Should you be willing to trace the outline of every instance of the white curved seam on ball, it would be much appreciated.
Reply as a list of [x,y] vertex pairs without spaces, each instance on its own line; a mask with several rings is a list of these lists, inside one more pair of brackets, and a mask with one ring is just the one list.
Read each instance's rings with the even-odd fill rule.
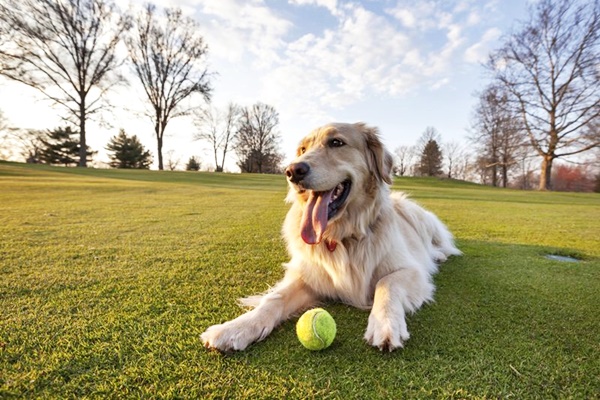
[[323,346],[325,346],[325,342],[318,334],[316,327],[317,316],[321,313],[323,313],[320,311],[314,314],[312,320],[312,328],[314,336],[318,338]]

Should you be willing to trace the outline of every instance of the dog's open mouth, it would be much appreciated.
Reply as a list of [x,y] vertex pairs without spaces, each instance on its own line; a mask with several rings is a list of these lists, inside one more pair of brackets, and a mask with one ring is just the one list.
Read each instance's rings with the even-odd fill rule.
[[351,180],[345,180],[332,189],[327,191],[312,191],[308,190],[308,198],[303,213],[301,225],[301,235],[303,240],[308,244],[317,244],[321,242],[323,233],[327,226],[328,221],[335,217],[342,208],[349,195],[351,187]]

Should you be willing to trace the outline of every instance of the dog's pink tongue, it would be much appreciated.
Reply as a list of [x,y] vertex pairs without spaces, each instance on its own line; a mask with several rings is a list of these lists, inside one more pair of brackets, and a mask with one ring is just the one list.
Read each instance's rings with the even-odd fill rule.
[[328,218],[328,205],[333,192],[333,190],[325,192],[319,192],[311,191],[303,213],[301,224],[301,238],[308,244],[317,244],[321,242],[323,233],[326,229]]

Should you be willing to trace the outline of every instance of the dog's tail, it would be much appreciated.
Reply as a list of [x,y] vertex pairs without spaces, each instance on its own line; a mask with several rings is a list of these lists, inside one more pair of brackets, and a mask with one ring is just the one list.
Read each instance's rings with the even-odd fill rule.
[[453,235],[443,223],[439,219],[436,215],[428,211],[424,210],[427,215],[429,221],[431,236],[431,242],[436,253],[434,258],[439,262],[444,262],[451,255],[462,255],[462,253],[455,245]]

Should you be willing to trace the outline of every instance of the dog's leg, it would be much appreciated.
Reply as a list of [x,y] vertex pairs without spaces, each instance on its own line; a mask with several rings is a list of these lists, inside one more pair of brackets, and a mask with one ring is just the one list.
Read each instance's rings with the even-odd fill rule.
[[368,343],[382,350],[390,351],[403,346],[403,342],[409,339],[405,317],[406,313],[416,311],[423,303],[432,299],[434,287],[425,274],[413,269],[403,269],[390,274],[380,279],[376,286],[373,306],[369,318],[365,338]]
[[206,348],[213,348],[225,352],[235,350],[243,350],[254,342],[262,340],[268,336],[275,327],[295,313],[316,303],[317,297],[303,281],[289,274],[269,292],[265,294],[255,308],[231,321],[210,327],[200,336]]

